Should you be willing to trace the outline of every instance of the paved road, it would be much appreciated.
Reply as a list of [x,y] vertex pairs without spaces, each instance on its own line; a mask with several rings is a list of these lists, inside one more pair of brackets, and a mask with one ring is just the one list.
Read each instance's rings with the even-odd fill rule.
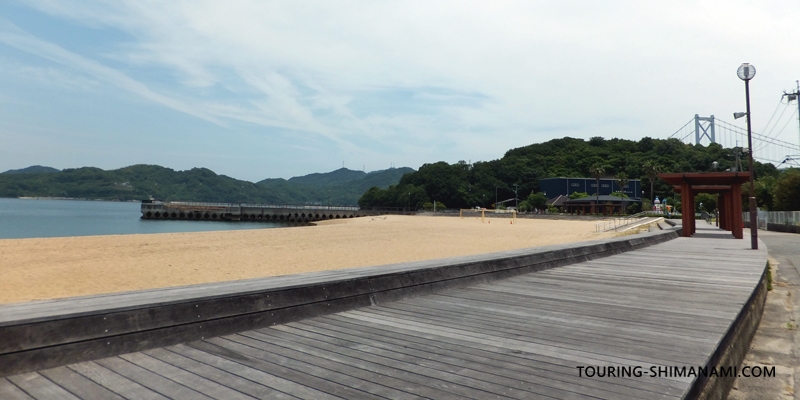
[[777,263],[777,274],[773,272],[773,290],[768,294],[766,307],[758,330],[744,362],[745,365],[776,365],[777,376],[773,378],[738,378],[728,399],[783,399],[800,400],[800,331],[797,326],[800,322],[800,235],[794,234],[759,231],[759,236],[768,246],[771,263]]

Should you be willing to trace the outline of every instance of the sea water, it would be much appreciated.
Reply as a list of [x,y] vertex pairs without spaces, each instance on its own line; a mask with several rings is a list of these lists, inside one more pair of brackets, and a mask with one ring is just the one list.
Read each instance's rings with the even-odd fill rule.
[[74,200],[24,199],[0,198],[0,239],[14,238],[56,237],[125,234],[135,234],[253,229],[284,227],[289,225],[279,223],[255,222],[189,221],[185,220],[141,220],[140,202],[86,201]]

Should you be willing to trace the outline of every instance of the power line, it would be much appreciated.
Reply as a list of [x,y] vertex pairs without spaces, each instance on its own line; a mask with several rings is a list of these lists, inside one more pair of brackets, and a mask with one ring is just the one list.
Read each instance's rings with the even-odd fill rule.
[[775,115],[776,114],[778,109],[783,102],[782,103],[782,98],[780,98],[776,106],[775,110],[774,110],[772,115],[762,130],[762,131],[766,131]]
[[[772,132],[776,129],[775,128],[780,121],[783,115],[784,115],[787,108],[784,107],[778,118],[775,122],[775,123],[772,127],[772,129],[768,132],[766,132],[766,136],[769,137],[771,137]],[[779,130],[778,133],[774,136],[776,136],[781,133],[780,132]],[[765,130],[763,131],[766,131],[766,127]]]

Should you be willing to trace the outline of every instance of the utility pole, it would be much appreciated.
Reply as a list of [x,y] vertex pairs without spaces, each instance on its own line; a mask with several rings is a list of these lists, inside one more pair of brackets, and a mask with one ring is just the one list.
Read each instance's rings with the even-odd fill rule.
[[[797,88],[795,92],[788,92],[784,91],[783,97],[787,97],[787,101],[790,102],[793,100],[797,101],[798,107],[798,118],[799,130],[800,128],[800,80],[796,80]],[[798,146],[800,146],[800,129],[798,135]]]
[[515,210],[517,210],[518,206],[518,202],[517,185],[518,187],[517,183],[514,184],[515,190]]

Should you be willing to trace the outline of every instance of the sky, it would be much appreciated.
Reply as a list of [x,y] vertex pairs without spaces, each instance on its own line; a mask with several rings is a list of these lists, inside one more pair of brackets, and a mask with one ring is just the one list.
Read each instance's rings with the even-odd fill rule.
[[268,1],[264,0],[178,1],[7,0],[0,2],[0,171],[39,164],[61,169],[88,166],[113,169],[135,164],[156,164],[179,170],[204,166],[218,173],[251,181],[331,171],[343,167],[369,171],[443,161],[488,161],[502,157],[507,150],[562,137],[667,138],[696,115],[715,117],[744,128],[744,119],[734,120],[731,113],[745,109],[744,83],[735,75],[740,63],[749,62],[758,70],[750,84],[753,130],[798,144],[797,104],[779,104],[784,90],[795,90],[800,74],[799,30],[800,4],[797,0],[751,1],[427,1]]

